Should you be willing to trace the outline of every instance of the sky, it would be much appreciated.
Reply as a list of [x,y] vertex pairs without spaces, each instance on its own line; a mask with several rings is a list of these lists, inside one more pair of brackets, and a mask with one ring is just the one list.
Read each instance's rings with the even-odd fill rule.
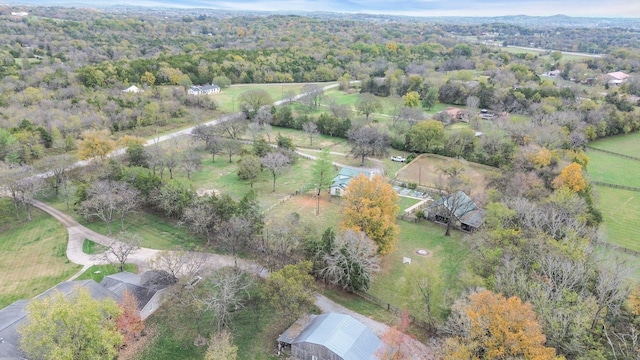
[[640,17],[640,0],[219,0],[55,0],[30,0],[4,1],[0,0],[0,3],[34,3],[56,5],[72,3],[78,4],[115,5],[113,4],[191,8],[198,7],[225,10],[284,11],[321,11],[359,13],[404,15],[409,16],[493,16],[515,15],[546,16],[562,14],[572,16],[599,17]]

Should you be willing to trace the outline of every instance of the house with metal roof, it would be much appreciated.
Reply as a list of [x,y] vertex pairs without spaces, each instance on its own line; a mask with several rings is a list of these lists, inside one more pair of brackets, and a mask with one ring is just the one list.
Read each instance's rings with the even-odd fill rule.
[[474,231],[483,225],[486,211],[478,207],[468,195],[460,190],[449,196],[442,197],[424,209],[425,217],[433,221],[444,223],[449,221],[450,214],[453,214],[456,221],[454,225],[464,231]]
[[[122,300],[125,290],[129,290],[136,299],[141,318],[145,319],[152,313],[159,308],[165,292],[169,286],[175,283],[176,279],[165,271],[148,271],[141,275],[126,272],[122,272],[107,276],[99,284],[93,280],[70,281],[61,283],[39,295],[34,299],[42,299],[59,292],[68,297],[72,295],[80,288],[87,289],[93,299],[100,300],[111,298],[118,302]],[[24,353],[20,350],[20,336],[18,329],[26,321],[27,313],[26,308],[31,300],[19,300],[0,310],[0,360],[25,359]]]
[[348,315],[333,313],[318,315],[308,315],[298,320],[284,333],[278,339],[280,349],[290,349],[292,358],[303,360],[363,360],[376,359],[376,354],[384,345],[378,337],[366,326]]
[[343,167],[338,174],[332,181],[330,189],[330,194],[334,196],[342,196],[344,192],[352,178],[354,178],[361,174],[366,176],[371,179],[376,172],[369,169],[360,169],[348,167]]
[[204,95],[218,93],[222,92],[220,86],[213,84],[209,85],[205,85],[193,86],[187,91],[189,95]]

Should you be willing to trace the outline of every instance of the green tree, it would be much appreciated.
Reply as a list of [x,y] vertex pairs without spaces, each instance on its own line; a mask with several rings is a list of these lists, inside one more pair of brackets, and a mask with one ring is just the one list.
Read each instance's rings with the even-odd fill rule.
[[313,293],[314,289],[314,279],[311,273],[313,264],[309,261],[304,261],[294,265],[287,265],[279,271],[272,272],[263,284],[262,291],[264,297],[271,305],[283,318],[291,320],[297,318],[304,313],[313,305],[314,301]]
[[330,252],[326,253],[323,259],[325,266],[320,272],[320,276],[329,281],[331,284],[339,286],[351,292],[360,291],[367,291],[370,285],[372,279],[373,273],[379,271],[379,258],[377,252],[377,245],[362,232],[358,232],[351,230],[347,230],[335,238],[335,242]]
[[261,171],[261,163],[260,158],[254,155],[246,155],[241,158],[238,163],[238,177],[242,180],[246,181],[250,183],[251,188],[253,188],[253,184],[259,176]]
[[437,101],[438,97],[438,88],[434,87],[430,87],[422,100],[422,106],[426,108],[427,110],[431,110],[435,105]]
[[412,127],[409,133],[409,146],[411,150],[422,153],[439,151],[443,147],[445,135],[443,124],[439,121],[435,120],[425,120],[418,123]]
[[419,93],[415,91],[411,91],[403,96],[402,98],[404,102],[404,106],[407,107],[413,108],[421,106],[420,105],[420,97]]
[[205,356],[205,360],[236,360],[238,357],[237,353],[238,347],[233,344],[233,339],[231,333],[225,329],[217,333],[214,333],[208,343],[208,347]]
[[319,215],[319,200],[322,190],[322,189],[326,189],[329,184],[333,170],[333,166],[330,155],[329,148],[324,148],[317,158],[315,163],[313,165],[313,177],[314,181],[317,186],[317,190],[318,204],[316,215]]
[[381,101],[377,97],[373,95],[368,93],[363,93],[365,94],[360,94],[357,100],[355,105],[357,113],[361,115],[365,115],[368,123],[369,120],[369,116],[376,112],[382,111],[383,107]]
[[115,358],[123,339],[116,326],[116,319],[121,315],[121,310],[113,299],[99,300],[94,300],[87,289],[77,288],[67,298],[63,293],[57,292],[45,298],[33,300],[27,307],[27,323],[18,330],[21,335],[20,346],[28,357],[34,359],[76,360],[111,359]]

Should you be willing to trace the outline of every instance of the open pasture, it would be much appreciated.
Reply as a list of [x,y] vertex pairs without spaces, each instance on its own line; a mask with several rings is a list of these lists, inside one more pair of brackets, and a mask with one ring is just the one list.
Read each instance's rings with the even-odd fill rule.
[[589,146],[595,148],[614,152],[626,155],[640,157],[640,132],[614,136],[613,136],[597,140],[589,143]]
[[[415,183],[419,185],[434,188],[440,187],[443,181],[440,169],[455,159],[429,154],[422,154],[397,172],[396,180],[408,183]],[[482,193],[486,187],[486,178],[493,170],[489,167],[473,163],[467,162],[466,170],[461,174],[468,179],[471,192],[470,196],[475,196]]]
[[640,252],[640,221],[640,192],[636,192],[600,186],[594,187],[598,207],[602,214],[605,234],[605,241],[621,247]]
[[640,179],[637,174],[640,174],[640,161],[592,150],[588,150],[587,154],[590,159],[587,169],[591,180],[633,187],[640,187]]

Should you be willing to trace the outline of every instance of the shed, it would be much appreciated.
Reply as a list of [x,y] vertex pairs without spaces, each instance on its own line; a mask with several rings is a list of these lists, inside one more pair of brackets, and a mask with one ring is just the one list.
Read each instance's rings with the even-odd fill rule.
[[128,88],[121,91],[128,93],[138,93],[143,92],[145,91],[141,89],[134,85],[133,85]]
[[367,327],[349,315],[331,313],[319,315],[310,315],[297,321],[284,333],[278,339],[281,346],[290,347],[292,357],[302,360],[361,360],[376,359],[375,353],[384,345],[376,335]]

